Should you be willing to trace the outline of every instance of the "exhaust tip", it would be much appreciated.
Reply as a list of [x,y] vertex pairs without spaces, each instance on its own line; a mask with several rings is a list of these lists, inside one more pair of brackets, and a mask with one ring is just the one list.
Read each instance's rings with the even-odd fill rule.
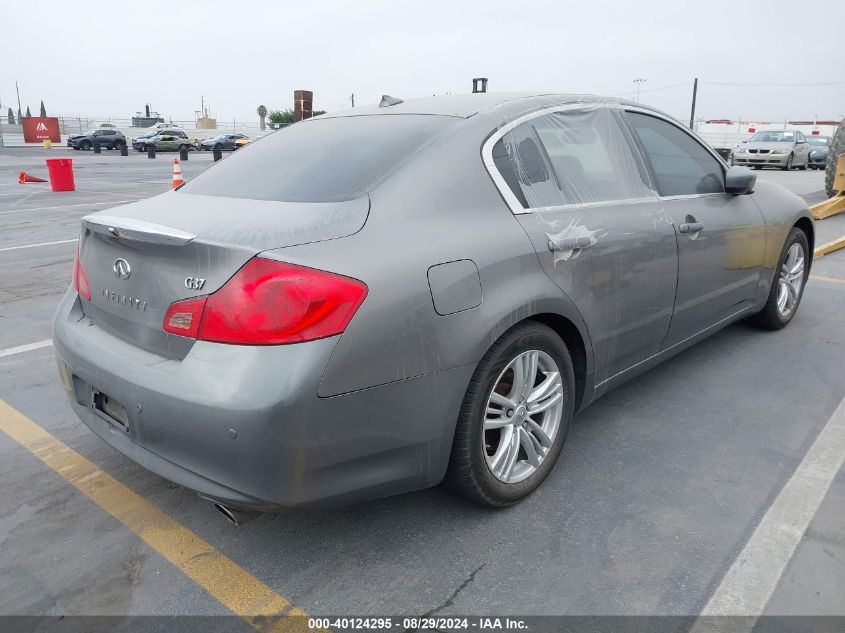
[[214,506],[230,523],[237,527],[241,526],[256,517],[258,513],[252,512],[248,512],[229,508],[219,503],[215,503]]

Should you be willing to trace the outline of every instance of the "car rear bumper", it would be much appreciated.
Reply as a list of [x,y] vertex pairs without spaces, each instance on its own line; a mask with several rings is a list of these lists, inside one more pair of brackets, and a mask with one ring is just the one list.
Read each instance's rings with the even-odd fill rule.
[[[341,504],[433,486],[443,477],[449,457],[455,422],[473,367],[462,367],[328,398],[317,397],[318,384],[338,337],[292,345],[257,347],[197,342],[183,361],[171,360],[146,352],[97,327],[83,315],[75,292],[68,290],[54,320],[54,345],[62,381],[73,409],[83,422],[106,442],[147,469],[215,501],[238,509],[268,511],[287,507]],[[124,405],[128,430],[92,405],[93,389]]]

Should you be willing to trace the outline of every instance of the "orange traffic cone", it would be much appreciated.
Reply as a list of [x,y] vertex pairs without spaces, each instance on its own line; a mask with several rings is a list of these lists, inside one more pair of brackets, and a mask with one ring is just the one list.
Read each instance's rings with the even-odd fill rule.
[[24,170],[19,173],[19,184],[32,183],[39,183],[47,182],[47,180],[27,174]]
[[185,182],[183,178],[181,170],[178,159],[173,159],[173,164],[172,186],[174,189],[181,185]]

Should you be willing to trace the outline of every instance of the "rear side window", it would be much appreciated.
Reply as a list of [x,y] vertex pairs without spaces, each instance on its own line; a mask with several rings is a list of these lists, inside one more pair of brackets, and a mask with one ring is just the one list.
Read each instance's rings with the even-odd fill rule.
[[373,115],[315,119],[294,124],[272,133],[228,157],[186,184],[180,191],[196,194],[255,199],[297,202],[337,202],[361,197],[390,175],[399,165],[454,121],[452,117],[428,115]]
[[630,134],[618,118],[619,114],[602,107],[594,107],[582,110],[568,110],[533,118],[509,131],[493,148],[493,160],[500,174],[523,207],[532,208],[654,197],[656,193],[646,184],[645,167],[631,145]]
[[674,125],[652,116],[628,111],[627,116],[638,137],[651,166],[659,193],[663,196],[688,195],[724,192],[724,176],[720,163],[698,142],[691,136]]

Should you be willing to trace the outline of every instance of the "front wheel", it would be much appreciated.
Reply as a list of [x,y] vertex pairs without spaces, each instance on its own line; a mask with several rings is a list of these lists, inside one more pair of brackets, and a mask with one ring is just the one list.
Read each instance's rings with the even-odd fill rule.
[[92,144],[88,141],[84,141],[80,144],[80,148],[85,151],[87,151],[91,149],[92,148]]
[[513,327],[494,343],[479,363],[469,385],[458,419],[449,466],[447,481],[456,492],[482,505],[502,507],[516,503],[534,492],[553,468],[563,446],[573,414],[575,387],[573,364],[565,344],[553,330],[541,323],[529,321]]
[[785,166],[781,167],[782,170],[789,171],[793,169],[793,163],[794,155],[790,154],[787,160],[787,162]]
[[801,229],[794,227],[789,233],[782,252],[767,301],[762,311],[750,317],[749,323],[764,329],[775,330],[785,327],[792,319],[800,303],[807,278],[809,274],[810,254],[807,236]]

